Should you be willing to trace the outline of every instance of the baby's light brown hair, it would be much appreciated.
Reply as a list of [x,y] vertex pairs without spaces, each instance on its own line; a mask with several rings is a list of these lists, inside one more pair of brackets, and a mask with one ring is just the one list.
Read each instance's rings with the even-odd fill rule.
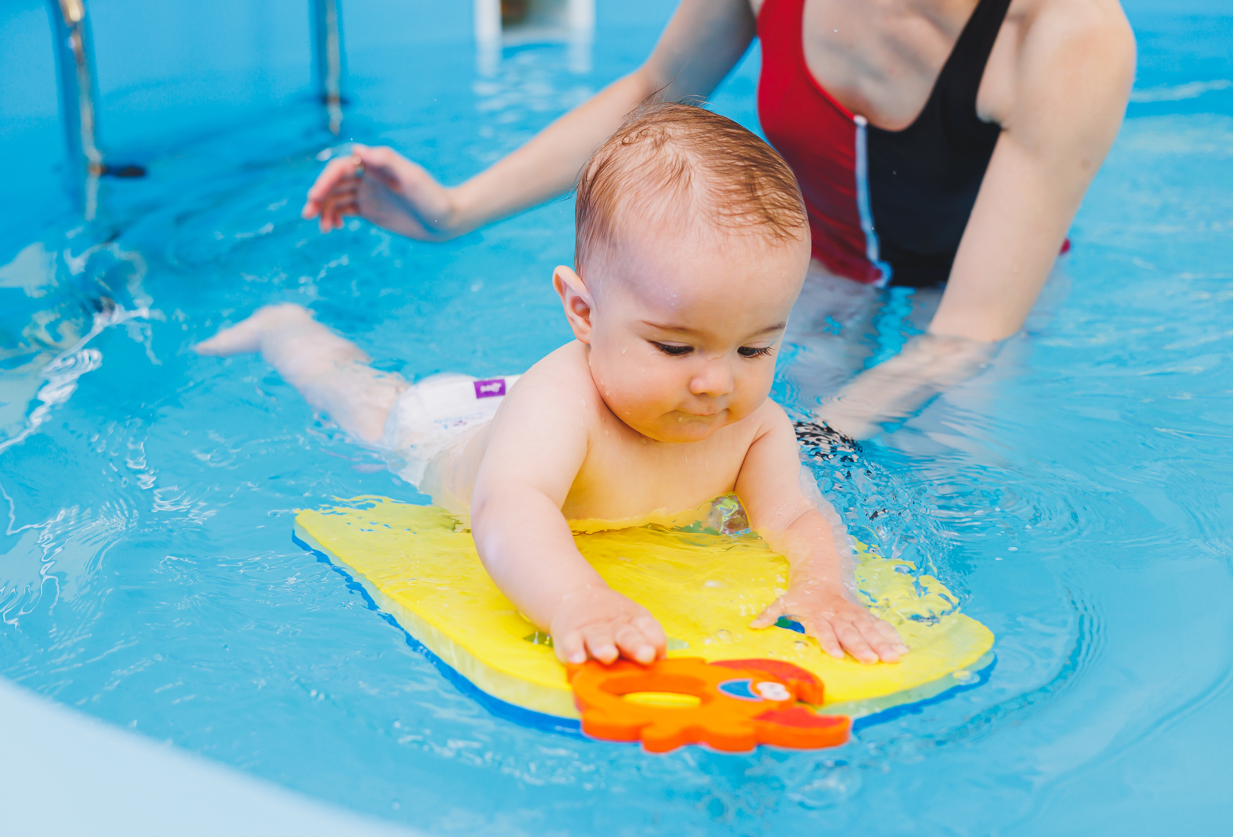
[[692,105],[677,103],[644,104],[594,153],[582,171],[577,187],[575,268],[585,279],[587,262],[599,252],[619,247],[638,228],[680,233],[709,230],[723,236],[740,234],[761,236],[772,243],[785,243],[807,234],[808,222],[796,177],[781,156],[759,137],[730,119]]

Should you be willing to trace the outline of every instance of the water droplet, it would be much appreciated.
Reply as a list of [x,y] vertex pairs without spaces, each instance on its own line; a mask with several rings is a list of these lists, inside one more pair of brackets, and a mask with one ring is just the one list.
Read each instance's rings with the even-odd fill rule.
[[969,684],[977,681],[978,677],[976,674],[967,670],[961,669],[954,672],[952,675],[955,681],[961,684]]

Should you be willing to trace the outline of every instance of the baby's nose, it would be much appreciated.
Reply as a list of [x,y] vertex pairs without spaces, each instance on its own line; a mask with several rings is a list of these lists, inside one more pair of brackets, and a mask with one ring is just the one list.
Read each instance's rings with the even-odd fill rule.
[[690,383],[690,390],[692,394],[700,396],[720,397],[730,394],[733,389],[733,377],[727,363],[722,361],[709,361],[695,374]]

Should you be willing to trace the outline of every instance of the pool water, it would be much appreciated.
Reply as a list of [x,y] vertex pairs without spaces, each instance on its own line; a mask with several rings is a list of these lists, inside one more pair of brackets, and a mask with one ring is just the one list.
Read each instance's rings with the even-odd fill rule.
[[[412,243],[359,223],[325,237],[297,217],[303,193],[334,144],[311,107],[295,104],[149,159],[148,179],[105,183],[102,218],[83,227],[67,206],[9,220],[0,264],[0,675],[100,719],[346,807],[440,834],[761,834],[844,829],[870,834],[1223,833],[1233,810],[1226,754],[1233,743],[1233,93],[1233,17],[1137,14],[1141,67],[1128,119],[1071,232],[1074,247],[1028,327],[978,376],[866,445],[855,460],[817,463],[823,488],[857,534],[937,572],[997,637],[995,666],[980,686],[860,730],[848,745],[828,752],[727,755],[692,747],[662,756],[518,725],[495,715],[454,687],[334,569],[291,541],[294,513],[366,493],[424,502],[371,451],[351,443],[255,357],[197,358],[189,346],[265,303],[294,300],[358,343],[384,368],[415,378],[447,370],[482,376],[518,372],[569,338],[549,281],[553,266],[572,259],[572,201],[562,200],[442,246]],[[648,27],[600,29],[589,72],[577,72],[559,45],[508,50],[496,77],[477,77],[469,43],[427,45],[415,60],[437,68],[409,89],[394,82],[405,56],[371,54],[354,83],[349,129],[358,140],[390,143],[454,183],[504,153],[636,62],[656,36]],[[756,54],[715,95],[715,108],[755,127]],[[914,296],[898,292],[900,319],[841,336],[873,357],[910,334]],[[792,408],[806,408],[792,387],[779,386]]]

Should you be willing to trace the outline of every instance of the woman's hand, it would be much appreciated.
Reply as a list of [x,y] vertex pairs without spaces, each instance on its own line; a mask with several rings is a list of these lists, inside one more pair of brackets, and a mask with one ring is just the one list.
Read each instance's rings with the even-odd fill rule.
[[[420,167],[387,148],[356,146],[354,156],[332,161],[313,184],[302,212],[304,218],[318,218],[322,232],[341,227],[343,216],[356,215],[396,233],[419,240],[442,241],[538,205],[570,191],[587,159],[643,100],[656,94],[669,102],[691,96],[707,97],[744,55],[755,34],[755,21],[748,0],[683,0],[655,50],[642,67],[608,86],[593,98],[561,117],[521,148],[455,188],[445,189]],[[363,176],[356,177],[357,165],[364,166]]]
[[815,637],[824,651],[836,659],[844,659],[845,651],[862,663],[896,662],[909,650],[891,625],[845,597],[842,592],[831,585],[807,580],[791,583],[789,591],[767,607],[751,624],[750,628],[761,629],[772,626],[780,616],[787,616],[801,623],[808,635]]
[[371,148],[356,144],[351,155],[330,161],[309,190],[302,212],[303,219],[318,218],[321,232],[343,227],[343,216],[356,215],[386,229],[414,239],[430,241],[443,241],[467,231],[459,224],[461,214],[453,191],[442,186],[420,166],[406,159],[388,147]]
[[666,655],[666,636],[661,626],[645,608],[603,584],[581,586],[564,597],[550,623],[549,631],[557,658],[564,664],[581,664],[591,657],[607,665],[622,656],[645,665]]
[[854,440],[868,439],[880,432],[882,423],[906,418],[939,393],[958,385],[983,369],[1000,348],[1000,344],[962,338],[924,334],[913,338],[900,354],[859,374],[819,406],[814,414],[815,419]]

